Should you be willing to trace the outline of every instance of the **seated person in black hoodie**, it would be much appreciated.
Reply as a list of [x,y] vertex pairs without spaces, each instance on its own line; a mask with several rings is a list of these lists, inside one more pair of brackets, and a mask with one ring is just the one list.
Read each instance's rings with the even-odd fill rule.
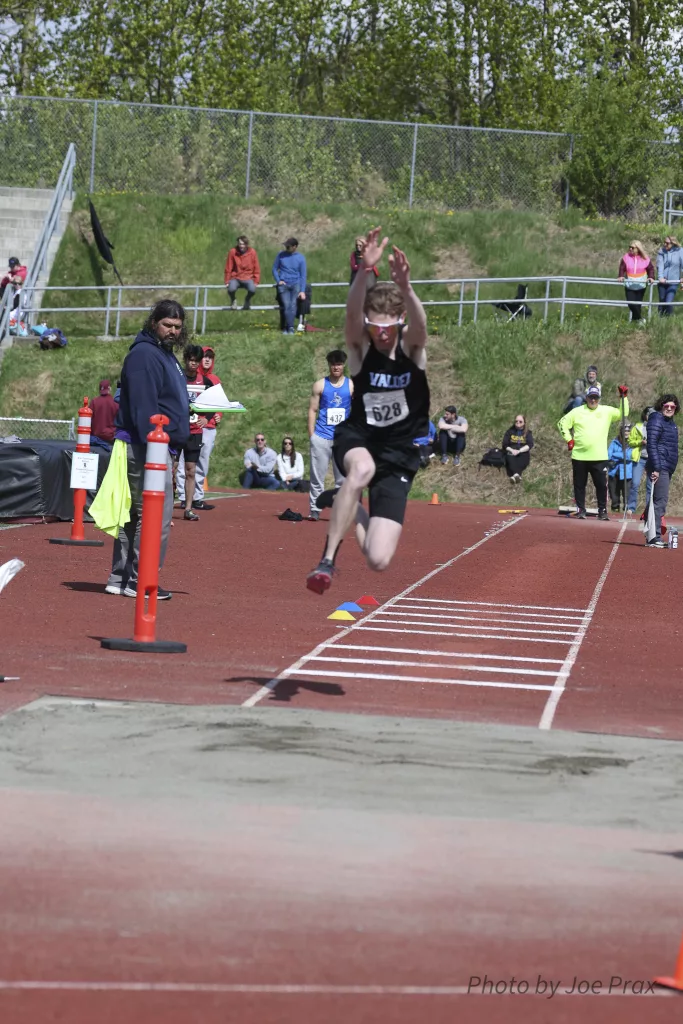
[[[120,404],[116,419],[116,439],[127,443],[127,473],[131,496],[130,521],[120,531],[114,543],[112,569],[105,589],[107,593],[136,597],[142,510],[142,494],[146,456],[147,435],[153,428],[149,418],[158,412],[168,417],[170,423],[164,428],[170,437],[169,448],[176,451],[186,444],[190,433],[188,398],[185,374],[173,351],[186,343],[185,312],[181,305],[173,300],[162,300],[156,304],[125,358],[121,374]],[[169,535],[173,508],[172,452],[168,454],[160,559],[160,569],[163,565]],[[159,586],[157,596],[159,600],[170,599],[172,593]]]

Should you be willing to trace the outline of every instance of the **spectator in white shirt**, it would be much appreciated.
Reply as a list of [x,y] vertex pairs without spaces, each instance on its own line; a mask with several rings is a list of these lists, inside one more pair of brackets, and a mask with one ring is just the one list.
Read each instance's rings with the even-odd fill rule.
[[285,436],[282,442],[281,453],[277,457],[277,470],[284,489],[291,490],[297,490],[304,475],[304,464],[302,455],[295,450],[293,439],[289,436]]

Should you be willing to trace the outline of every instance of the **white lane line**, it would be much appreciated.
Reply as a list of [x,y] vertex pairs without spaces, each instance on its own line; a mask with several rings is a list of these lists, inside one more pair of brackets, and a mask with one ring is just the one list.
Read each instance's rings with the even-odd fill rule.
[[559,612],[564,611],[584,614],[587,609],[583,609],[557,606],[542,606],[518,604],[511,604],[491,602],[469,601],[450,599],[426,598],[410,598],[411,601],[430,602],[441,604],[470,605],[477,606],[498,608],[544,610],[552,612]]
[[[319,656],[311,660],[317,662],[329,662],[340,665],[348,664],[379,665],[407,667],[419,667],[427,669],[440,669],[445,670],[449,666],[430,663],[424,660],[418,661],[394,660],[374,658],[349,658]],[[557,671],[535,670],[524,668],[483,666],[479,665],[459,664],[456,668],[460,671],[468,671],[507,674],[519,674],[556,677]]]
[[[33,991],[122,992],[137,993],[143,992],[215,994],[309,995],[394,996],[489,996],[481,987],[465,986],[369,985],[234,983],[179,982],[148,982],[57,980],[0,980],[0,990]],[[641,999],[655,996],[676,997],[678,993],[664,989],[658,989],[641,993],[619,987],[610,993],[605,985],[598,991],[583,993],[571,991],[564,986],[555,991],[554,997],[565,996],[577,996],[584,998],[589,996],[634,997]],[[546,993],[536,993],[533,989],[523,995],[548,1000]],[[517,999],[519,995],[508,988],[498,996],[513,995]]]
[[603,570],[597,583],[575,640],[570,647],[564,662],[559,672],[551,693],[547,701],[539,723],[539,729],[550,730],[561,697],[565,689],[567,680],[573,667],[595,611],[596,606],[610,570],[615,558],[628,523],[624,521]]
[[[429,636],[443,636],[473,639],[507,640],[534,643],[571,645],[571,640],[548,639],[539,637],[513,636],[505,634],[470,633],[449,632],[434,630],[419,630],[403,628],[391,628],[383,626],[367,626],[358,624],[355,628],[362,630],[381,632],[398,633],[402,635],[409,634]],[[318,647],[316,652],[324,648]]]
[[457,658],[466,658],[488,660],[500,660],[514,662],[527,662],[543,664],[563,665],[562,659],[550,659],[479,653],[460,652],[438,651],[397,647],[393,647],[346,644],[339,644],[336,650],[361,650],[369,653],[380,652],[419,655],[426,655],[434,657]]
[[[527,612],[509,612],[505,612],[506,619],[534,620],[551,622],[556,621],[579,624],[582,620],[583,615],[552,615],[543,613]],[[444,613],[448,610],[441,605],[419,604],[410,604],[405,601],[396,606],[403,611],[417,612],[421,611],[433,613]],[[464,606],[453,609],[453,611],[468,615],[486,618],[497,613],[502,614],[498,609],[479,609]]]
[[[524,627],[524,622],[516,621],[512,622],[506,617],[502,618],[491,616],[480,618],[473,617],[467,614],[453,614],[445,615],[428,613],[423,611],[387,610],[383,614],[406,622],[429,619],[445,619],[456,623],[465,622],[474,622],[474,628],[495,628],[492,623],[503,623],[510,628],[518,629]],[[580,624],[571,627],[569,623],[543,622],[536,622],[529,619],[526,624],[534,628],[524,630],[528,632],[535,632],[537,627],[559,627],[551,631],[569,635],[575,634]],[[434,625],[447,625],[447,623],[435,622]]]
[[[419,587],[480,547],[527,517],[523,515],[507,522],[498,530],[485,536],[446,562],[440,565],[413,584],[404,589],[401,593],[390,599],[373,612],[366,616],[363,622],[367,622],[382,611],[389,608]],[[350,632],[358,628],[359,624],[355,623],[317,646],[312,653],[303,656],[294,663],[290,668],[286,668],[243,702],[242,707],[253,707],[274,690],[278,683],[286,679],[314,656]]]
[[[531,633],[537,636],[545,635],[550,636],[569,636],[576,637],[577,629],[568,630],[554,629],[549,630],[517,627],[513,627],[505,624],[507,631],[513,633]],[[434,626],[445,629],[449,629],[449,624],[441,622],[436,623],[418,619],[408,619],[402,618],[389,619],[376,618],[374,621],[384,624],[399,625],[404,624],[409,626],[416,625]],[[496,627],[489,623],[485,623],[469,626],[459,623],[451,628],[460,630],[492,629]]]
[[377,673],[350,672],[331,670],[318,671],[309,669],[299,669],[293,676],[314,676],[319,679],[338,678],[378,680],[394,683],[398,682],[421,683],[426,683],[442,685],[457,685],[474,687],[514,689],[544,691],[552,691],[552,685],[540,684],[515,683],[511,682],[437,678],[424,676],[400,676]]

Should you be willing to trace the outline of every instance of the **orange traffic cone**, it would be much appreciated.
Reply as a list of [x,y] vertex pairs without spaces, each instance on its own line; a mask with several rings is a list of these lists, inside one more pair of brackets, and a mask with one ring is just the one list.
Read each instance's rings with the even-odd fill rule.
[[432,496],[431,500],[429,504],[431,505],[438,506],[439,504],[438,494],[435,491],[432,495]]
[[208,493],[209,489],[209,485],[208,478],[207,476],[204,480],[203,485],[203,491]]
[[658,977],[654,979],[655,984],[668,988],[683,992],[683,943],[682,941],[679,951],[674,973],[674,977]]

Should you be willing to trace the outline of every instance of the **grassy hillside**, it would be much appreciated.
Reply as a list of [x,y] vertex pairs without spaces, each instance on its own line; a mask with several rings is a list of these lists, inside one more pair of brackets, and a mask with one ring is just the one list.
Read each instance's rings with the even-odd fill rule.
[[[434,466],[418,475],[413,495],[426,497],[436,490],[443,499],[511,504],[555,505],[571,496],[569,459],[555,426],[574,379],[592,362],[597,363],[606,395],[613,396],[618,380],[628,379],[637,412],[664,388],[681,389],[679,369],[683,355],[683,332],[676,321],[658,321],[639,329],[627,324],[625,311],[575,307],[562,328],[556,320],[506,324],[495,321],[490,310],[484,310],[479,323],[457,326],[457,315],[446,306],[430,309],[429,373],[435,416],[446,404],[455,403],[470,422],[468,449],[461,468]],[[139,283],[220,283],[226,251],[238,232],[247,232],[259,251],[265,280],[280,242],[291,232],[299,237],[313,280],[345,280],[353,236],[377,220],[410,255],[415,277],[477,275],[527,277],[545,273],[614,274],[620,254],[631,237],[639,237],[651,251],[662,233],[655,227],[580,221],[572,212],[555,220],[529,214],[477,213],[445,215],[323,206],[244,205],[214,197],[175,197],[117,196],[98,199],[98,212],[115,249],[123,280]],[[211,483],[236,486],[242,454],[257,430],[264,430],[271,445],[278,448],[284,433],[292,433],[306,456],[306,408],[312,381],[325,372],[325,352],[341,343],[342,311],[318,311],[312,321],[326,331],[285,338],[279,334],[275,312],[214,314],[209,320],[210,340],[217,348],[217,370],[230,397],[244,401],[249,414],[224,420],[212,461]],[[115,379],[133,334],[144,317],[137,313],[125,322],[126,339],[105,342],[93,340],[103,327],[74,314],[51,314],[49,318],[67,331],[71,340],[67,350],[44,353],[34,348],[14,347],[0,369],[0,414],[57,417],[74,415],[85,393],[94,393],[100,376]],[[499,442],[517,410],[526,412],[538,444],[522,489],[513,490],[502,473],[476,467],[483,450]],[[60,250],[50,283],[110,285],[113,275],[91,250],[87,215],[79,205]],[[674,482],[671,507],[683,512],[683,486]],[[151,301],[150,293],[140,293],[140,301]],[[341,300],[340,290],[326,301]]]

